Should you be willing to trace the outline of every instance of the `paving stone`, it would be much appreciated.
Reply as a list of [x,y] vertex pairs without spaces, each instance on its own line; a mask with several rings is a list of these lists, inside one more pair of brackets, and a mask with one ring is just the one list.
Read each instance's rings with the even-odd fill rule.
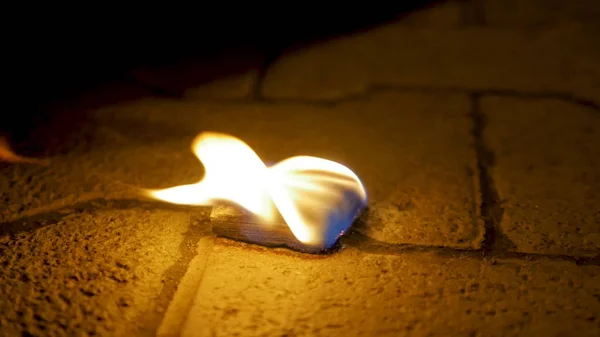
[[37,219],[45,225],[33,230],[8,235],[0,234],[0,264],[2,268],[0,275],[0,336],[24,335],[139,335],[156,329],[160,319],[160,311],[165,309],[164,299],[166,274],[180,257],[180,246],[190,222],[188,213],[160,210],[144,210],[133,208],[120,210],[105,206],[91,212],[66,211],[62,214],[46,214],[45,219]]
[[267,73],[263,87],[263,95],[273,98],[333,100],[362,93],[370,87],[381,85],[391,85],[429,89],[442,88],[460,88],[478,90],[498,90],[536,92],[561,92],[599,101],[600,86],[597,79],[600,75],[600,46],[595,42],[598,30],[589,29],[575,23],[534,30],[516,30],[475,27],[456,29],[425,29],[408,28],[399,23],[388,25],[359,34],[345,37],[302,50],[290,51],[276,62]]
[[309,256],[271,249],[264,249],[220,239],[216,243],[182,336],[267,336],[280,335],[303,336],[413,336],[485,335],[520,336],[524,335],[595,336],[600,332],[599,314],[600,310],[600,266],[578,266],[570,262],[543,260],[537,261],[497,260],[493,263],[475,258],[440,256],[434,253],[403,254],[396,256],[364,254],[355,248],[348,248],[332,256]]
[[[158,188],[194,182],[202,178],[202,167],[189,150],[191,139],[202,130],[214,130],[230,133],[248,142],[269,163],[294,155],[307,154],[333,159],[353,168],[363,179],[374,202],[401,213],[383,223],[372,220],[361,230],[377,239],[390,242],[465,247],[478,247],[482,231],[477,220],[478,191],[473,176],[474,166],[467,98],[462,95],[440,95],[387,93],[334,106],[315,106],[299,104],[223,104],[153,99],[105,108],[88,114],[76,133],[65,138],[64,153],[50,156],[48,166],[2,164],[0,186],[3,202],[0,206],[3,258],[6,262],[8,291],[16,296],[31,289],[33,297],[4,297],[3,307],[20,300],[28,307],[47,289],[66,291],[68,296],[77,296],[62,309],[43,301],[32,311],[19,316],[19,305],[0,316],[3,329],[33,333],[45,328],[69,334],[82,330],[108,334],[157,328],[170,298],[168,291],[155,285],[179,279],[172,272],[183,257],[182,240],[190,240],[189,221],[174,208],[146,207],[128,187]],[[123,292],[133,294],[132,316],[120,316],[118,303],[111,307],[120,292],[121,283],[112,280],[105,265],[96,266],[99,260],[116,258],[113,253],[132,261],[143,274],[128,280]],[[90,302],[82,302],[88,295],[72,295],[70,288],[64,290],[61,281],[68,271],[87,273],[98,268],[103,275],[91,280],[75,281],[75,290],[88,285],[103,291]],[[30,258],[43,264],[43,251],[52,250],[63,255],[73,254],[73,263],[45,266],[16,259],[38,245],[42,248]],[[33,264],[31,277],[41,280],[32,287],[18,275],[28,264]],[[109,247],[117,232],[128,238],[121,240],[123,251]],[[43,124],[50,129],[41,136],[40,143],[52,137],[55,121]],[[34,317],[45,317],[46,312],[54,312],[56,317],[43,318],[47,324]],[[151,245],[162,256],[158,259],[149,251]],[[144,317],[143,322],[132,319],[138,312]],[[133,293],[138,288],[144,290],[143,294]],[[185,312],[183,306],[173,309]],[[113,223],[111,217],[120,219]]]
[[598,22],[600,19],[600,2],[593,0],[565,1],[557,0],[529,0],[525,1],[515,0],[479,0],[484,5],[486,25],[510,27],[520,26],[531,27],[543,25],[550,25],[565,21],[588,23]]
[[[25,335],[149,335],[155,333],[189,260],[195,255],[194,245],[202,234],[202,229],[190,225],[190,211],[164,204],[150,204],[140,197],[136,187],[163,187],[195,181],[201,178],[200,165],[188,150],[190,139],[169,136],[168,128],[141,130],[146,132],[136,132],[134,124],[119,128],[91,123],[95,126],[77,124],[79,132],[66,138],[73,144],[62,144],[69,152],[50,156],[48,166],[0,163],[0,265],[3,269],[0,273],[0,336]],[[43,124],[51,138],[54,121]]]
[[[152,100],[138,103],[127,108],[101,112],[102,119],[122,120],[116,124],[131,125],[124,120],[143,120],[146,125],[156,124],[165,129],[179,129],[181,135],[193,135],[204,130],[216,130],[234,135],[247,142],[267,162],[273,163],[295,155],[312,155],[330,159],[347,165],[362,178],[372,202],[368,221],[358,229],[378,240],[396,243],[408,243],[466,248],[478,248],[481,242],[482,230],[478,217],[479,194],[475,172],[475,157],[472,144],[468,99],[462,95],[431,95],[415,93],[388,93],[375,95],[364,100],[349,102],[330,107],[295,104],[276,105],[270,104],[210,104]],[[196,169],[200,173],[200,167],[192,164],[186,166],[185,170]],[[181,146],[182,151],[190,151],[187,144]]]
[[165,140],[160,144],[153,143],[141,144],[138,137],[137,146],[130,136],[123,136],[117,131],[107,127],[100,127],[96,132],[96,136],[88,145],[96,148],[91,152],[74,152],[68,155],[60,155],[48,157],[49,165],[45,166],[28,164],[1,164],[0,169],[3,178],[0,182],[0,198],[4,201],[0,206],[0,222],[10,222],[16,219],[55,210],[67,206],[98,199],[135,199],[140,197],[136,187],[165,187],[175,184],[189,183],[200,179],[202,174],[199,170],[200,166],[194,156],[186,150],[189,146],[189,139]]
[[492,170],[493,177],[505,210],[501,225],[503,231],[520,252],[590,256],[600,254],[600,151],[600,115],[597,111],[566,102],[555,100],[522,100],[506,98],[484,98],[482,104],[482,110],[489,119],[484,132],[486,141],[495,155],[495,164]]

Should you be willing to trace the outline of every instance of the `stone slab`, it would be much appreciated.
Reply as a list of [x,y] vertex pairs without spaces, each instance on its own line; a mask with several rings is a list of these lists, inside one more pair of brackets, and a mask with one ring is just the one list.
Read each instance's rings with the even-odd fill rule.
[[358,34],[340,38],[307,48],[290,51],[273,64],[267,73],[262,89],[265,96],[274,99],[334,100],[363,93],[375,86],[396,86],[421,88],[425,90],[445,89],[450,90],[500,90],[542,93],[547,92],[559,92],[600,102],[600,88],[597,79],[600,75],[600,47],[595,43],[598,31],[576,23],[567,23],[550,27],[526,30],[478,27],[470,27],[455,29],[416,28],[404,26],[401,22],[386,25]]
[[34,230],[0,236],[0,282],[0,335],[6,336],[23,335],[50,335],[63,336],[86,335],[145,335],[157,328],[169,298],[164,298],[166,277],[170,277],[169,270],[180,257],[180,245],[190,224],[189,213],[131,208],[118,210],[107,206],[81,212],[64,210],[62,215],[50,214],[42,221],[46,224]]
[[555,100],[525,100],[489,97],[482,100],[482,110],[488,119],[484,134],[486,143],[495,154],[495,163],[492,174],[505,211],[501,224],[504,233],[519,252],[584,256],[594,256],[600,253],[600,148],[600,115],[597,111],[567,102]]
[[542,260],[538,261],[500,260],[492,262],[474,258],[440,256],[433,253],[409,253],[396,256],[364,254],[352,247],[332,256],[315,257],[271,249],[257,248],[220,239],[216,243],[182,336],[270,336],[277,335],[300,336],[403,336],[494,335],[511,336],[534,335],[559,335],[596,336],[600,331],[599,313],[600,309],[600,266],[577,266],[571,262]]
[[[189,139],[167,139],[170,133],[164,127],[161,133],[149,132],[160,141],[128,126],[123,127],[123,133],[109,125],[77,124],[71,125],[79,131],[64,138],[60,145],[70,150],[48,156],[48,166],[0,163],[0,268],[0,284],[0,335],[136,335],[154,335],[168,306],[179,281],[195,252],[190,251],[206,230],[190,224],[190,210],[144,201],[136,187],[159,187],[190,182],[201,178],[201,166],[189,151]],[[53,121],[45,124],[49,138],[56,130]]]

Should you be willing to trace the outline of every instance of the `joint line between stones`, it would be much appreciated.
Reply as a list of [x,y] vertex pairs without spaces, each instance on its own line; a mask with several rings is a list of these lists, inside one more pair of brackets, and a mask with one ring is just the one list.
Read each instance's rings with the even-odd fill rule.
[[[600,104],[590,99],[583,98],[567,92],[536,92],[520,91],[505,89],[473,89],[458,87],[403,85],[370,85],[365,90],[358,92],[350,93],[342,97],[331,99],[318,99],[286,98],[264,97],[261,91],[260,100],[263,103],[277,105],[294,104],[321,107],[333,107],[345,103],[359,101],[367,99],[375,94],[389,92],[433,94],[458,94],[475,95],[479,97],[491,96],[512,98],[517,99],[552,99],[566,102],[584,107],[600,113]],[[239,101],[236,103],[251,103],[247,101]],[[231,101],[225,101],[222,103],[227,103]]]
[[500,225],[503,215],[503,209],[501,203],[500,197],[496,188],[494,180],[490,172],[494,164],[494,153],[487,146],[484,139],[484,133],[486,125],[486,115],[481,111],[480,102],[481,95],[473,92],[470,96],[470,112],[473,123],[473,138],[477,164],[481,197],[480,212],[484,222],[484,235],[482,245],[482,249],[486,254],[493,253],[497,253],[506,248],[505,245],[508,241],[501,232]]
[[512,252],[499,250],[492,252],[481,249],[465,249],[457,247],[424,245],[403,243],[388,243],[379,241],[357,231],[352,231],[350,234],[342,238],[343,243],[358,250],[369,254],[397,256],[414,253],[433,253],[440,256],[451,257],[459,257],[479,259],[486,259],[493,262],[497,259],[514,259],[530,261],[536,261],[544,259],[559,261],[565,261],[581,265],[600,265],[600,255],[592,257],[585,257],[556,254],[544,254]]
[[[199,209],[191,207],[134,199],[108,199],[98,198],[83,202],[47,210],[8,222],[0,223],[1,232],[0,236],[8,235],[15,236],[22,232],[34,230],[43,226],[53,225],[65,217],[70,215],[89,211],[94,212],[106,209],[158,209],[189,212],[196,220],[197,212],[207,212],[207,209]],[[546,258],[572,261],[581,265],[589,264],[594,265],[600,265],[600,255],[593,257],[577,257],[565,255],[520,253],[497,250],[492,252],[481,249],[467,250],[455,247],[433,246],[406,243],[402,244],[397,244],[381,242],[356,231],[351,231],[350,235],[342,237],[342,242],[367,253],[387,255],[398,255],[410,252],[435,252],[445,254],[458,254],[473,257],[513,258],[531,260]],[[199,240],[197,229],[187,234],[188,243]],[[494,232],[497,237],[499,233],[494,228]],[[207,232],[202,235],[211,235]]]
[[268,48],[265,54],[265,57],[262,63],[259,67],[257,73],[256,80],[252,89],[251,95],[251,99],[255,101],[265,101],[265,98],[262,93],[263,89],[264,80],[272,66],[280,57],[284,52],[286,50],[285,46],[277,46],[270,48]]

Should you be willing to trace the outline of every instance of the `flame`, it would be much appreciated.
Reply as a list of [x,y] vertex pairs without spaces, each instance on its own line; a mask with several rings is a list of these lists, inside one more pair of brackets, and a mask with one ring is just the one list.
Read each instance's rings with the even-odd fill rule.
[[338,163],[317,157],[303,156],[292,157],[268,167],[246,143],[230,135],[212,132],[205,132],[197,136],[192,143],[192,151],[205,166],[205,176],[198,183],[173,187],[159,190],[146,190],[148,196],[171,203],[190,205],[214,205],[223,201],[235,203],[262,219],[267,223],[272,222],[280,214],[298,241],[309,244],[323,244],[327,239],[326,233],[330,230],[334,231],[353,220],[355,214],[347,214],[339,207],[353,197],[361,204],[366,205],[367,197],[366,192],[359,178],[348,168]]
[[43,165],[47,165],[48,163],[46,160],[40,159],[21,156],[15,153],[11,148],[6,138],[0,135],[0,162],[3,161],[11,163],[25,163]]

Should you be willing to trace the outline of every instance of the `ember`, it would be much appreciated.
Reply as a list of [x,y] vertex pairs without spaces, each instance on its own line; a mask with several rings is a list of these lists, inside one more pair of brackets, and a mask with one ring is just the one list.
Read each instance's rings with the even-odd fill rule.
[[270,246],[281,245],[307,252],[318,252],[330,249],[347,230],[367,204],[366,192],[359,178],[348,168],[338,163],[317,157],[303,156],[292,157],[268,167],[248,145],[233,136],[211,132],[199,134],[193,142],[192,150],[205,167],[205,177],[196,184],[177,186],[160,190],[146,190],[149,196],[166,202],[189,205],[216,205],[211,216],[215,233],[222,236]]

